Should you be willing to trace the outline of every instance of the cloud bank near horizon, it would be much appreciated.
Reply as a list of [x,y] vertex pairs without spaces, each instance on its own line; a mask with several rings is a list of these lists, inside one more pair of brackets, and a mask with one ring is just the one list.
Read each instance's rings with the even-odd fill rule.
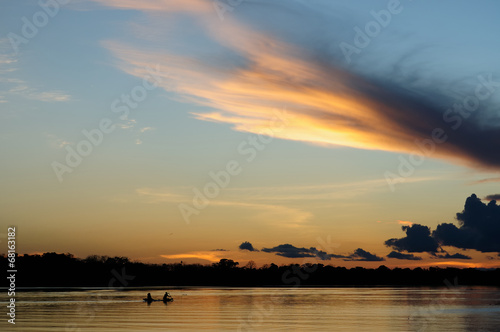
[[324,251],[318,249],[314,247],[307,248],[301,247],[296,247],[290,244],[281,244],[272,248],[264,248],[260,251],[270,253],[274,253],[279,256],[290,258],[313,258],[325,261],[326,260],[330,260],[333,258],[342,259],[345,261],[384,261],[385,259],[360,248],[356,249],[353,253],[346,255],[334,254],[330,254]]
[[[402,238],[393,238],[385,241],[385,245],[392,248],[398,252],[418,253],[423,252],[431,253],[435,258],[454,259],[470,259],[471,257],[459,253],[451,255],[446,252],[441,248],[445,246],[466,250],[470,249],[485,253],[490,252],[500,253],[500,209],[495,200],[490,200],[488,204],[483,203],[474,193],[466,199],[463,211],[456,214],[456,218],[459,223],[459,227],[451,223],[440,223],[432,233],[430,228],[426,226],[418,224],[414,224],[410,226],[402,226],[402,230],[407,234]],[[438,252],[445,252],[444,255],[439,255]]]

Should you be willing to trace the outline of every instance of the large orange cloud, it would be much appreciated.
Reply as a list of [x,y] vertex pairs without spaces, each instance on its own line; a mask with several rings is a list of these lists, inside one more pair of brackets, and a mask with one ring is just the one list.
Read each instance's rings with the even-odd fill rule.
[[431,156],[480,167],[500,168],[500,157],[492,157],[478,142],[487,142],[492,148],[500,146],[500,131],[496,127],[485,130],[479,123],[461,118],[459,131],[453,128],[452,124],[443,120],[443,114],[446,109],[441,105],[453,102],[445,98],[436,101],[437,94],[425,96],[422,91],[412,91],[387,79],[382,81],[356,74],[336,65],[319,60],[313,52],[282,40],[266,32],[233,19],[219,24],[213,8],[207,7],[207,1],[197,0],[186,6],[169,1],[138,3],[129,1],[99,0],[103,4],[123,8],[141,10],[146,12],[163,11],[170,15],[176,12],[192,15],[203,28],[199,30],[200,38],[204,38],[221,47],[216,51],[210,50],[209,57],[204,50],[190,54],[179,54],[167,45],[160,50],[157,45],[150,49],[116,41],[108,41],[103,44],[120,60],[119,67],[130,74],[140,77],[145,75],[147,66],[159,64],[164,72],[163,88],[179,93],[183,100],[212,108],[212,113],[196,112],[192,114],[198,119],[232,124],[235,130],[257,133],[269,128],[269,120],[277,110],[287,110],[286,129],[273,132],[276,137],[325,145],[422,154],[420,141],[432,139],[433,131],[439,129],[448,138],[445,143],[435,142]]

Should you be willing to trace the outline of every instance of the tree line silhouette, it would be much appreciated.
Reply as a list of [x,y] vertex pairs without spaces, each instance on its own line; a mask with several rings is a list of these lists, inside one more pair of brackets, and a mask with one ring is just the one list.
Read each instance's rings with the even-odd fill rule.
[[[462,285],[485,285],[500,286],[500,269],[448,268],[431,267],[427,268],[396,268],[390,269],[383,265],[375,269],[370,269],[361,267],[349,268],[318,264],[294,264],[286,265],[266,264],[258,269],[253,261],[239,268],[239,263],[229,259],[222,259],[218,262],[209,265],[176,263],[170,264],[149,264],[131,261],[126,257],[114,257],[93,255],[83,259],[75,257],[70,253],[62,254],[49,252],[41,255],[19,255],[16,260],[17,271],[16,280],[17,287],[134,287],[147,286],[229,286],[233,287],[272,286],[288,287],[311,286],[443,286],[447,283]],[[7,255],[0,255],[0,266],[7,266]],[[7,286],[6,281],[7,273],[4,267],[2,277],[3,287]]]

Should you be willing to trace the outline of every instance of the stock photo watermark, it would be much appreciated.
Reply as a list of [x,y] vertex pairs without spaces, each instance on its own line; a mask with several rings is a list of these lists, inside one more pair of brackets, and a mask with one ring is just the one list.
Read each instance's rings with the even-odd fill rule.
[[16,260],[16,227],[9,227],[7,231],[7,247],[8,251],[7,258],[8,263],[7,270],[7,278],[9,286],[8,285],[7,293],[9,300],[7,308],[8,323],[15,325],[16,315],[16,292],[16,275],[17,271]]
[[[263,323],[265,318],[271,316],[275,309],[275,305],[278,305],[284,302],[286,296],[280,291],[276,290],[274,294],[266,298],[269,298],[264,302],[253,305],[253,310],[251,310],[244,321],[240,322],[237,331],[249,331],[258,330],[258,327]],[[305,257],[300,266],[294,265],[289,269],[284,272],[281,279],[284,284],[288,285],[292,284],[292,287],[296,288],[300,286],[303,280],[307,280],[318,268],[317,263],[321,260],[318,255],[314,257]],[[336,248],[340,247],[340,243],[331,243],[331,236],[327,236],[326,240],[320,237],[316,238],[319,244],[317,248],[317,252],[333,252]]]
[[224,16],[226,12],[232,12],[246,0],[213,0],[212,3],[215,10],[218,16],[221,21],[224,21]]
[[[405,182],[408,177],[412,176],[415,172],[417,167],[422,165],[426,159],[430,157],[435,151],[438,145],[446,142],[449,137],[445,129],[438,127],[431,130],[430,137],[421,140],[415,139],[414,143],[416,148],[408,157],[398,156],[399,163],[396,172],[386,171],[384,177],[391,191],[394,193],[396,184]],[[461,100],[455,103],[443,113],[442,121],[446,124],[454,131],[458,130],[462,125],[465,119],[469,118],[471,114],[479,109],[480,104],[490,98],[500,87],[500,81],[494,81],[492,73],[485,75],[477,75],[478,82],[475,87],[474,92],[466,96]]]
[[37,2],[41,10],[36,11],[32,16],[31,19],[25,16],[21,17],[22,24],[19,34],[12,32],[8,33],[7,36],[16,55],[19,53],[19,48],[22,44],[26,45],[31,40],[37,36],[40,30],[49,24],[50,20],[54,18],[59,12],[61,6],[68,4],[71,0],[41,0]]
[[413,311],[409,318],[408,318],[412,327],[416,328],[416,331],[421,332],[425,332],[430,325],[438,319],[436,316],[443,313],[446,308],[446,301],[450,301],[458,299],[460,297],[455,293],[460,292],[460,290],[458,282],[458,278],[454,278],[453,285],[449,280],[444,280],[444,284],[446,285],[447,289],[444,294],[450,293],[448,292],[453,291],[453,297],[447,297],[445,301],[440,297],[433,300],[431,304],[430,304],[424,308],[418,308],[417,310]]
[[404,7],[399,0],[389,0],[387,4],[386,9],[382,9],[378,11],[373,10],[369,12],[373,19],[369,21],[362,28],[356,25],[353,29],[355,33],[351,44],[344,41],[339,44],[339,47],[342,52],[347,63],[351,63],[352,59],[350,58],[355,54],[360,54],[363,49],[369,46],[372,40],[380,35],[383,30],[389,26],[394,16],[399,14],[403,11]]
[[[72,173],[74,169],[78,167],[83,161],[87,157],[93,152],[94,147],[97,147],[103,143],[106,134],[110,134],[115,130],[118,123],[109,118],[102,118],[96,127],[89,130],[83,129],[81,132],[85,138],[79,141],[75,146],[67,145],[64,147],[66,151],[65,164],[55,160],[51,164],[53,170],[59,182],[63,182],[63,176],[67,173]],[[142,78],[142,83],[132,88],[129,93],[120,95],[120,98],[116,98],[110,105],[111,112],[118,113],[120,120],[127,120],[131,109],[137,109],[140,103],[146,99],[149,91],[156,89],[162,81],[159,64],[154,69],[150,67],[146,67],[147,75]]]
[[[227,162],[224,168],[215,172],[211,170],[208,174],[211,179],[200,189],[196,187],[193,190],[192,204],[182,203],[178,205],[179,210],[185,222],[190,225],[192,215],[199,215],[202,210],[209,206],[211,199],[215,199],[220,193],[222,189],[226,188],[230,184],[232,177],[239,175],[243,170],[242,162],[232,159]],[[286,111],[283,110],[275,112],[274,116],[269,120],[268,127],[263,129],[257,134],[253,134],[249,136],[237,146],[237,153],[241,156],[246,156],[245,161],[249,163],[253,162],[261,151],[262,151],[273,141],[275,134],[282,131],[288,122]]]
[[[102,308],[103,304],[100,303],[110,298],[112,296],[108,295],[97,294],[97,295],[88,297],[89,305],[85,305],[81,304],[77,310],[80,316],[86,316],[86,320],[82,323],[88,324],[92,322],[96,318],[97,314]],[[108,283],[108,289],[115,290],[122,290],[129,285],[129,281],[135,280],[135,276],[129,275],[126,274],[125,267],[123,267],[120,274],[115,268],[111,270],[112,277]],[[71,332],[77,332],[82,330],[78,324],[72,323],[67,323],[64,331]],[[115,286],[118,281],[119,286]]]

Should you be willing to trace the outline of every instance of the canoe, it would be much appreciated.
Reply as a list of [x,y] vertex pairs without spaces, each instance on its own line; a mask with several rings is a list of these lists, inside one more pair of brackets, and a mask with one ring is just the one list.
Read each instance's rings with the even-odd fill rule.
[[175,300],[172,298],[170,298],[165,301],[164,301],[161,299],[150,299],[144,298],[143,301],[146,302],[150,303],[153,302],[172,302]]

